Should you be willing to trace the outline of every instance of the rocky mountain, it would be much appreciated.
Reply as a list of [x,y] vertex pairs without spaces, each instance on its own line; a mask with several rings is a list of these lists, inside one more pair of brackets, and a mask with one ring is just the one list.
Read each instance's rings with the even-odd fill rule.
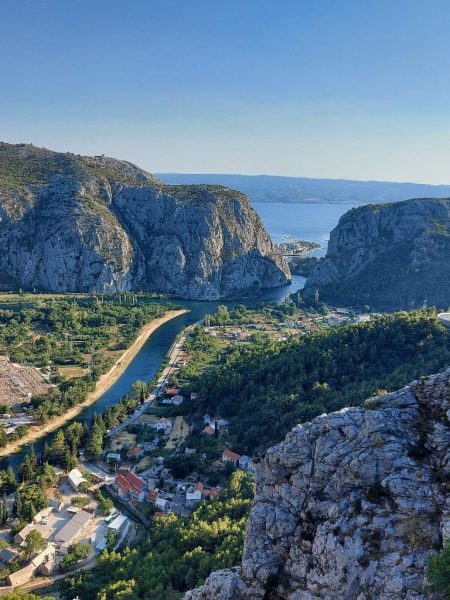
[[356,306],[368,305],[373,308],[404,309],[426,305],[447,308],[450,302],[450,199],[415,199],[388,205],[371,205],[353,209],[344,214],[336,227],[331,233],[326,256],[313,270],[308,279],[303,293],[306,298],[311,298],[318,289],[321,301]]
[[417,382],[397,392],[367,400],[364,407],[349,408],[316,418],[312,422],[297,426],[280,445],[270,449],[257,467],[257,492],[250,515],[246,536],[242,566],[213,573],[202,587],[187,593],[184,600],[330,600],[423,600],[424,570],[429,556],[440,549],[444,541],[450,539],[450,370]]
[[273,255],[272,243],[259,218],[244,194],[216,185],[170,186],[130,163],[102,156],[90,157],[50,151],[32,146],[0,143],[0,283],[3,289],[24,289],[54,292],[106,292],[143,289],[191,298],[214,299],[286,284],[290,276],[288,268],[281,258]]
[[239,190],[248,195],[253,202],[303,203],[346,203],[355,205],[373,203],[397,202],[416,197],[435,197],[439,198],[450,196],[450,185],[434,185],[404,182],[403,183],[376,181],[365,181],[338,179],[318,179],[302,177],[292,177],[265,175],[209,174],[162,173],[157,176],[167,183],[176,184],[220,184]]

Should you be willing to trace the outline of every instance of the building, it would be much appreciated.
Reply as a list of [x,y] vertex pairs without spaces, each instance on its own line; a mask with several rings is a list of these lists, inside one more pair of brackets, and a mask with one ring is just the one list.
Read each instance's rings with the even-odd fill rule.
[[155,502],[155,506],[159,509],[159,511],[165,512],[164,513],[169,511],[170,504],[168,500],[163,498],[158,497]]
[[172,428],[172,424],[171,420],[165,417],[162,417],[156,422],[155,427],[157,431],[163,431],[165,435],[169,435],[171,432]]
[[0,561],[5,565],[9,564],[13,562],[17,559],[19,555],[17,551],[11,548],[3,548],[0,552]]
[[199,398],[199,393],[197,392],[191,392],[190,394],[190,398],[191,400],[195,400]]
[[127,470],[122,470],[117,474],[115,481],[115,486],[121,499],[129,497],[139,502],[143,501],[145,494],[145,481],[131,471]]
[[186,493],[186,507],[192,507],[196,504],[202,500],[203,485],[200,481],[194,486],[189,486]]
[[45,549],[35,556],[33,560],[26,566],[18,571],[9,575],[7,579],[9,585],[15,587],[27,583],[35,574],[40,573],[44,575],[48,575],[52,572],[55,565],[55,556],[56,552],[54,544],[49,544]]
[[114,462],[118,463],[121,462],[121,453],[111,452],[107,454],[106,458],[107,462]]
[[223,450],[222,457],[222,461],[226,463],[226,462],[230,462],[234,464],[236,466],[238,466],[239,460],[241,456],[227,448]]
[[53,530],[52,526],[48,525],[45,521],[41,523],[32,523],[27,525],[20,531],[14,536],[14,543],[19,546],[23,544],[27,536],[31,531],[36,530],[41,534],[43,538],[47,540],[50,536]]
[[78,510],[75,514],[60,530],[56,532],[54,539],[60,545],[60,549],[63,554],[67,553],[68,548],[79,534],[83,531],[91,520],[93,515],[83,510]]
[[77,491],[82,483],[87,481],[86,480],[83,476],[80,470],[76,468],[69,472],[68,476],[69,482],[74,490]]
[[238,465],[240,469],[246,472],[253,473],[254,473],[254,464],[252,458],[246,455],[242,455],[239,460]]
[[178,394],[179,394],[180,390],[177,388],[170,388],[166,390],[166,394],[170,396],[174,396]]
[[182,404],[184,400],[183,396],[182,396],[178,394],[172,397],[172,404],[178,406]]
[[133,459],[131,460],[136,460],[140,458],[144,455],[144,451],[143,449],[138,447],[134,447],[129,450],[127,454],[128,458]]
[[212,436],[215,435],[215,427],[214,429],[211,425],[207,425],[202,431],[201,433],[208,436]]
[[130,522],[129,518],[124,515],[120,514],[108,525],[108,531],[113,531],[121,535],[126,535],[130,526]]

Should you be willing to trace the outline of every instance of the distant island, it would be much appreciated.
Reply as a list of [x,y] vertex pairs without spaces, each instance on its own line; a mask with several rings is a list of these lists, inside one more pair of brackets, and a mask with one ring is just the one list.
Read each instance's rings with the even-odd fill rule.
[[362,204],[395,202],[420,197],[441,198],[450,196],[450,185],[434,185],[405,182],[362,181],[341,179],[318,179],[302,177],[290,177],[266,175],[206,174],[158,173],[157,177],[169,184],[220,184],[242,192],[248,195],[253,202],[276,203],[303,203],[307,204],[334,203]]

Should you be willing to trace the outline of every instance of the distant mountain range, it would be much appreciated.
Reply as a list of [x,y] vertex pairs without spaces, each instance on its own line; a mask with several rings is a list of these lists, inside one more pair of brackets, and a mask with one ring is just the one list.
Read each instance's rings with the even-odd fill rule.
[[403,183],[372,181],[362,181],[339,179],[316,179],[300,177],[291,177],[260,175],[255,176],[230,174],[194,174],[160,173],[156,176],[169,184],[220,184],[247,194],[253,202],[308,203],[343,203],[356,204],[383,203],[400,201],[412,198],[441,198],[450,196],[450,185],[434,185],[414,183]]

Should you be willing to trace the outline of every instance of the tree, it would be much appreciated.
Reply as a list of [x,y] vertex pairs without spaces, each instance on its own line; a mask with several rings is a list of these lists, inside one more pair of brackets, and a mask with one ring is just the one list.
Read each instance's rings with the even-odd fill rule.
[[3,525],[6,524],[8,518],[8,514],[7,501],[6,493],[3,494],[3,495],[1,511],[1,522]]
[[7,470],[6,473],[6,484],[7,490],[6,488],[7,493],[10,493],[16,489],[17,483],[15,473],[11,465],[9,465]]
[[439,594],[439,597],[450,599],[450,541],[447,541],[439,554],[436,554],[430,557],[426,571],[427,578],[429,583],[427,591],[433,593]]
[[28,559],[34,554],[38,552],[44,548],[48,544],[41,534],[38,530],[32,529],[27,535],[25,539],[25,549],[24,553],[26,558]]
[[103,432],[100,425],[95,421],[91,428],[87,441],[85,448],[85,454],[88,459],[92,461],[98,460],[102,453],[103,449]]
[[22,501],[21,490],[17,488],[16,492],[13,507],[13,512],[14,516],[15,516],[21,520],[22,520],[23,505]]

